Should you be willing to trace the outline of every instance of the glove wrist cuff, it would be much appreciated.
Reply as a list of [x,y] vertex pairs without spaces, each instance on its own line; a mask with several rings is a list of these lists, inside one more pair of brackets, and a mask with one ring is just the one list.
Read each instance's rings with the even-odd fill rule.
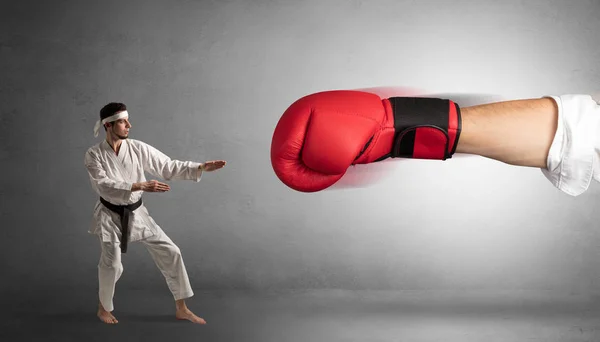
[[389,156],[393,158],[404,158],[445,160],[452,157],[456,150],[462,127],[460,109],[459,105],[448,99],[410,97],[392,97],[387,100],[393,112],[395,133],[392,148]]

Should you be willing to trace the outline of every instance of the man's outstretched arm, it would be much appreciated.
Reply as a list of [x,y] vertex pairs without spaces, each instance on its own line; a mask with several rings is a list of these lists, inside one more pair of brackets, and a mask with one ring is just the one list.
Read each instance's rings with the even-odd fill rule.
[[192,180],[199,182],[204,171],[208,172],[216,170],[221,168],[225,165],[225,161],[209,161],[202,163],[200,162],[176,160],[171,158],[161,151],[150,145],[140,141],[136,141],[137,147],[141,150],[144,170],[153,175],[168,181],[171,180]]

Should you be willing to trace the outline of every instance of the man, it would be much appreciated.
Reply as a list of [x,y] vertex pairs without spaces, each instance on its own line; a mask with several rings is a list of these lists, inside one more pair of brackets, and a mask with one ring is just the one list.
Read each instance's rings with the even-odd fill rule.
[[191,180],[199,182],[203,173],[218,170],[225,166],[226,162],[221,160],[202,163],[173,160],[155,148],[143,142],[128,138],[131,125],[126,105],[122,103],[109,103],[100,110],[100,119],[93,130],[96,137],[102,124],[106,132],[106,138],[101,142],[88,149],[85,155],[85,163],[93,189],[100,197],[95,206],[92,223],[89,233],[97,235],[100,240],[101,254],[98,266],[99,286],[99,305],[97,314],[101,321],[110,324],[119,323],[112,313],[115,286],[123,271],[122,253],[126,253],[128,242],[142,241],[164,277],[176,303],[176,318],[202,324],[207,323],[187,308],[185,299],[194,296],[180,250],[153,219],[142,202],[142,192],[165,192],[170,190],[169,185],[155,180],[147,181],[144,172],[166,180]]

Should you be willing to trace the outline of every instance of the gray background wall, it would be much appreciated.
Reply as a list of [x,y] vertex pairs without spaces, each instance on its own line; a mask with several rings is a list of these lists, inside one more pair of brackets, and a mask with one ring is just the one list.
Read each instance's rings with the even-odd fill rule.
[[[205,175],[202,183],[171,182],[172,192],[144,196],[151,214],[182,250],[195,289],[239,289],[326,288],[404,290],[548,290],[591,293],[600,289],[599,188],[597,184],[576,199],[556,191],[537,169],[515,167],[469,155],[445,162],[401,161],[357,168],[344,180],[374,172],[361,186],[336,188],[315,194],[296,193],[280,183],[271,169],[269,153],[272,130],[286,107],[302,95],[323,90],[389,86],[422,89],[432,92],[492,94],[495,98],[512,99],[567,93],[598,93],[600,81],[600,1],[61,1],[43,2],[5,1],[0,11],[1,91],[0,95],[2,184],[1,213],[3,293],[22,295],[28,290],[95,286],[99,244],[87,231],[95,198],[82,162],[85,150],[103,137],[93,138],[92,130],[100,108],[109,101],[124,101],[130,108],[133,138],[145,141],[176,159],[200,161],[225,158],[229,164],[221,171]],[[124,260],[125,272],[119,286],[167,290],[162,278],[141,244],[134,244]]]

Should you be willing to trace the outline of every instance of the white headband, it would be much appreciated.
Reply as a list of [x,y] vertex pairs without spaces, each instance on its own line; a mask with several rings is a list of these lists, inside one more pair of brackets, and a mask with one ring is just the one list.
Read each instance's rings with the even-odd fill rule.
[[98,132],[101,126],[108,122],[112,122],[123,118],[128,118],[128,115],[129,116],[127,111],[122,111],[118,113],[104,119],[102,121],[98,120],[95,125],[94,130],[94,137],[98,137]]

